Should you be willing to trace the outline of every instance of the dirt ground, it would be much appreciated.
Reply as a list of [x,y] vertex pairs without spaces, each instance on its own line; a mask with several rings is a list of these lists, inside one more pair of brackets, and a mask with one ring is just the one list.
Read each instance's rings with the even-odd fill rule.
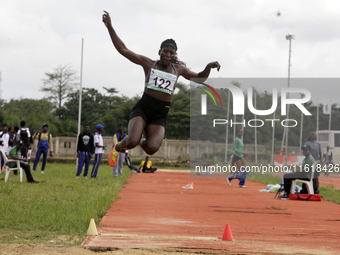
[[199,250],[193,249],[172,248],[164,249],[146,249],[124,248],[120,248],[115,250],[105,249],[98,249],[92,250],[89,248],[85,248],[77,246],[68,247],[56,246],[28,245],[9,244],[0,244],[0,255],[94,255],[96,254],[119,255],[178,255],[182,254],[186,255],[209,254],[229,254],[266,255],[278,255],[282,254],[286,255],[307,254],[329,254],[327,253],[322,253],[311,250],[302,253],[292,250],[289,252],[282,247],[282,252],[250,252],[252,251],[244,252],[240,251],[236,252],[216,250],[203,249]]
[[51,246],[29,245],[22,245],[14,244],[8,245],[3,243],[0,247],[0,254],[3,255],[93,255],[97,254],[118,255],[157,255],[155,254],[164,255],[173,255],[184,254],[191,255],[195,255],[198,253],[191,253],[190,250],[185,250],[181,249],[176,252],[176,249],[171,249],[167,250],[161,249],[137,249],[123,248],[116,250],[112,251],[101,249],[91,251],[89,248],[77,247],[61,247]]

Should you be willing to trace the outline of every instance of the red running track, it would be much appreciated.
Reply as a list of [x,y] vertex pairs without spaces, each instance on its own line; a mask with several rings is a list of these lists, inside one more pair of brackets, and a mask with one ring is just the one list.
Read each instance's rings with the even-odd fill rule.
[[[275,194],[258,192],[267,185],[246,180],[247,188],[239,188],[236,180],[232,181],[232,186],[227,185],[226,179],[213,178],[190,179],[190,174],[186,172],[157,172],[153,174],[132,174],[129,178],[129,183],[125,185],[119,194],[121,199],[115,201],[100,223],[98,228],[99,236],[91,236],[82,244],[87,247],[140,248],[150,248],[181,249],[199,252],[220,253],[248,253],[275,254],[279,253],[290,254],[302,253],[321,254],[340,254],[340,205],[326,201],[316,202],[294,201],[274,199]],[[234,241],[221,241],[226,222],[230,224]],[[181,189],[185,184],[194,181],[194,190]]]

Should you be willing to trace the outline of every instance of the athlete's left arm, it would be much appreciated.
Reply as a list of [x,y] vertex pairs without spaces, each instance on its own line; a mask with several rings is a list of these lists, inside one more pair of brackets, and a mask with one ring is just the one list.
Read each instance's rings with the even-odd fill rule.
[[207,65],[204,70],[198,73],[196,73],[192,71],[186,67],[182,66],[179,66],[178,70],[180,75],[189,80],[193,78],[203,78],[204,80],[208,78],[210,74],[210,70],[213,68],[217,68],[217,71],[219,71],[221,66],[220,65],[217,61],[215,61],[208,64]]

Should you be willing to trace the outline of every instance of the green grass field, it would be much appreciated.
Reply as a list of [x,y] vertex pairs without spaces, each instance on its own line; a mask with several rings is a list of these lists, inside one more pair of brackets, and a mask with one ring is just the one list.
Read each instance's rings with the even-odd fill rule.
[[[41,174],[39,166],[37,172],[33,173],[34,179],[41,182],[40,184],[31,184],[26,182],[26,176],[20,185],[19,177],[11,174],[7,183],[4,182],[4,173],[0,175],[0,243],[24,243],[37,244],[48,243],[53,245],[57,244],[70,245],[79,244],[85,236],[92,217],[98,223],[101,217],[105,215],[106,211],[114,200],[119,199],[118,194],[130,174],[130,170],[124,166],[123,176],[115,178],[112,175],[112,167],[103,164],[99,168],[97,179],[85,178],[81,177],[77,179],[75,164],[56,164],[48,163],[45,170],[45,174]],[[89,177],[92,169],[92,164],[89,170]]]

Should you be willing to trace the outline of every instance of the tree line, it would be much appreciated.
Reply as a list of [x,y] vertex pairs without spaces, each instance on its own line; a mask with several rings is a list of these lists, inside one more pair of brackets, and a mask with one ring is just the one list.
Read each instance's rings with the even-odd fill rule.
[[[55,136],[77,136],[79,96],[76,72],[68,65],[56,67],[52,72],[46,72],[43,80],[41,89],[47,96],[42,99],[30,99],[26,98],[14,99],[0,102],[0,122],[5,122],[12,126],[19,126],[20,120],[25,120],[32,133],[40,129],[44,123],[48,123],[50,132]],[[212,129],[212,122],[207,122],[205,116],[201,116],[201,98],[202,90],[190,89],[189,85],[178,83],[176,89],[168,116],[165,138],[185,140],[189,139],[198,140],[213,140],[224,143],[226,139],[226,126],[221,124]],[[131,110],[141,96],[129,97],[117,95],[118,91],[114,88],[103,87],[106,93],[100,93],[96,88],[82,88],[82,107],[81,126],[91,124],[91,132],[96,132],[95,127],[99,122],[105,126],[104,135],[111,136],[116,132],[119,124],[123,124],[126,132]],[[303,134],[302,142],[308,140],[310,132],[316,131],[316,115],[317,108],[311,101],[303,105],[313,115],[304,117]],[[218,93],[224,100],[223,106],[214,108],[214,102],[208,96],[208,109],[214,109],[213,111],[207,110],[211,119],[216,118],[227,117],[228,104],[227,100],[229,89],[219,89]],[[289,129],[289,145],[299,147],[301,111],[295,106],[291,106],[288,118],[298,120],[298,126]],[[259,144],[271,146],[272,132],[271,122],[267,122],[264,126],[257,129],[257,140]],[[265,92],[255,91],[257,104],[255,109],[262,110],[268,109],[272,104],[272,94]],[[244,129],[244,144],[253,144],[255,136],[254,128],[247,125]],[[338,129],[340,122],[340,109],[334,104],[332,108],[332,129]],[[320,105],[319,124],[319,130],[328,129],[328,121],[329,115],[322,114],[322,109]],[[284,127],[276,121],[275,130],[275,139],[279,149]],[[281,115],[281,105],[279,97],[275,118],[282,120],[286,117]],[[247,121],[255,118],[246,106],[244,118]],[[233,99],[231,95],[229,119],[233,119]],[[233,128],[229,128],[228,142],[233,143]],[[263,121],[273,116],[255,116]],[[241,122],[241,116],[237,116],[236,122]],[[238,87],[242,88],[242,84],[235,83]],[[245,103],[248,98],[245,94]]]
[[[78,128],[79,86],[77,80],[76,73],[69,65],[55,67],[52,72],[46,72],[43,80],[41,89],[47,96],[42,99],[33,99],[25,98],[5,100],[0,101],[0,123],[6,123],[11,126],[18,126],[21,120],[26,120],[26,126],[30,128],[31,132],[35,132],[41,130],[43,123],[48,123],[50,133],[56,136],[76,136]],[[99,122],[105,126],[103,136],[112,136],[117,130],[119,124],[123,124],[126,132],[129,119],[130,112],[141,96],[129,97],[117,95],[118,91],[114,88],[109,88],[103,87],[106,92],[100,93],[96,88],[82,88],[82,106],[81,125],[90,124],[92,133],[96,131],[95,127]],[[177,86],[177,92],[173,97],[172,106],[168,116],[168,120],[165,137],[169,139],[189,139],[189,110],[190,98],[188,86],[180,83]]]

